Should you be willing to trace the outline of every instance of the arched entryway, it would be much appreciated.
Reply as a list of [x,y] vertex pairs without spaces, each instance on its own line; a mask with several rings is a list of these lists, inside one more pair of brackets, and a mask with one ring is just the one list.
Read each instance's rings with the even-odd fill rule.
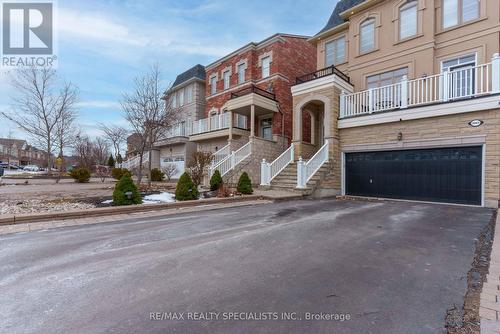
[[301,156],[305,159],[309,158],[324,144],[326,139],[330,137],[330,113],[328,112],[330,109],[330,101],[327,97],[320,95],[314,95],[303,99],[296,107],[294,114],[294,143],[296,146],[297,155]]

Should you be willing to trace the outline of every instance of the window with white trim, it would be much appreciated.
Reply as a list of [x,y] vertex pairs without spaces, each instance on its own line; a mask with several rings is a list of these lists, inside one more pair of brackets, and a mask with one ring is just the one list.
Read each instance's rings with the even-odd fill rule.
[[325,67],[326,67],[343,63],[345,60],[345,43],[346,45],[345,37],[341,37],[325,44]]
[[244,64],[239,64],[237,68],[238,74],[238,84],[240,84],[244,83],[246,78],[245,79],[246,73],[246,64],[242,63]]
[[458,98],[473,95],[475,90],[475,81],[476,81],[474,69],[476,65],[476,54],[469,55],[447,60],[442,62],[442,71],[449,71],[450,73],[448,77],[448,96],[451,98]]
[[183,106],[184,104],[184,89],[180,89],[182,90],[179,90],[178,94],[179,96],[178,95],[179,102],[179,106]]
[[366,88],[368,89],[380,87],[390,85],[401,82],[403,76],[408,75],[408,67],[397,69],[370,76],[366,77]]
[[375,49],[375,19],[368,19],[361,24],[360,29],[360,53],[365,53]]
[[412,37],[417,35],[417,1],[411,1],[400,8],[399,23],[399,37],[401,40]]
[[188,86],[186,89],[186,97],[187,103],[192,103],[193,101],[193,91],[194,87],[192,86]]
[[260,121],[261,129],[261,137],[265,139],[272,140],[273,135],[272,134],[272,118],[265,118],[267,119],[263,119]]
[[262,59],[262,78],[266,78],[270,76],[270,57],[268,56],[263,58]]
[[216,94],[217,90],[217,78],[216,76],[212,76],[211,78],[210,76],[210,83],[211,95]]
[[443,0],[443,4],[442,8],[443,14],[442,16],[443,20],[443,28],[447,28],[479,18],[479,0]]
[[229,89],[230,85],[230,72],[231,71],[227,70],[223,73],[223,80],[224,86],[224,90]]
[[172,108],[176,108],[177,106],[177,94],[175,93],[173,94],[172,95],[171,100]]

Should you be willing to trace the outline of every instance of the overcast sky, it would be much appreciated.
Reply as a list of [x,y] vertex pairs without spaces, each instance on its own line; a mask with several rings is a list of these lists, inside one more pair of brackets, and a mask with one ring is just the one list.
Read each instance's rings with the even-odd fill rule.
[[[125,125],[119,103],[122,94],[130,89],[133,78],[145,72],[151,64],[159,62],[166,88],[176,75],[198,63],[205,65],[252,41],[259,41],[277,32],[305,35],[313,35],[325,25],[337,0],[144,0],[130,1],[108,0],[59,0],[57,4],[58,12],[58,73],[64,80],[73,82],[80,88],[79,123],[90,136],[100,135],[95,123],[101,122]],[[0,71],[0,109],[9,108],[10,98],[14,92],[10,89],[5,71]],[[14,126],[1,119],[0,124],[0,136],[6,136],[11,128],[17,136],[24,137]]]

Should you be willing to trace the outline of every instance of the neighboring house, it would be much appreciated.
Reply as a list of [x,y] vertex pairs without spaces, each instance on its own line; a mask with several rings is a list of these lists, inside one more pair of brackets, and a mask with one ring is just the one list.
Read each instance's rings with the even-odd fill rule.
[[284,34],[276,34],[258,43],[250,43],[207,66],[206,71],[206,104],[204,118],[192,123],[190,141],[198,143],[198,150],[214,153],[214,165],[210,168],[209,175],[218,169],[228,183],[234,183],[243,170],[248,171],[253,183],[258,183],[260,176],[260,163],[263,159],[272,160],[281,154],[289,145],[292,135],[292,119],[293,121],[291,86],[297,76],[303,75],[314,70],[316,65],[315,48],[307,41],[308,37]]
[[5,163],[10,162],[10,164],[23,166],[33,164],[35,164],[42,167],[46,167],[47,163],[47,153],[37,148],[27,144],[28,143],[24,140],[5,138],[0,138],[0,161]]
[[[284,165],[288,171],[298,169],[296,180],[299,187],[323,193],[458,203],[498,207],[500,192],[500,65],[499,48],[500,4],[498,0],[457,0],[453,1],[423,0],[343,0],[338,2],[326,27],[310,40],[317,48],[317,71],[299,78],[292,88],[294,111],[294,161],[300,156],[307,160],[288,165],[288,161],[262,166],[270,174],[261,181],[266,185]],[[306,112],[315,114],[312,124],[303,124],[301,115]],[[278,187],[285,178],[278,176],[269,183]],[[314,134],[306,139],[304,133]]]
[[156,142],[152,151],[153,163],[153,168],[162,168],[168,165],[175,165],[177,173],[172,178],[177,178],[184,173],[186,166],[189,162],[197,148],[195,143],[189,141],[189,136],[191,129],[191,124],[204,117],[205,103],[205,70],[204,66],[198,64],[190,69],[179,75],[178,75],[171,88],[165,94],[165,99],[168,99],[167,105],[175,110],[176,115],[175,124],[171,129],[168,129],[162,139]]

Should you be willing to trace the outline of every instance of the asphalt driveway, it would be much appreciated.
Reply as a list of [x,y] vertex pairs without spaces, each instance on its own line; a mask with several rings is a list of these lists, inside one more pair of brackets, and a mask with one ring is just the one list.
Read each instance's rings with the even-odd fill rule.
[[399,202],[375,202],[323,200],[286,202],[179,215],[0,236],[0,333],[385,333],[442,333],[446,310],[454,304],[462,305],[466,287],[466,277],[474,254],[474,241],[492,217],[492,209]]

